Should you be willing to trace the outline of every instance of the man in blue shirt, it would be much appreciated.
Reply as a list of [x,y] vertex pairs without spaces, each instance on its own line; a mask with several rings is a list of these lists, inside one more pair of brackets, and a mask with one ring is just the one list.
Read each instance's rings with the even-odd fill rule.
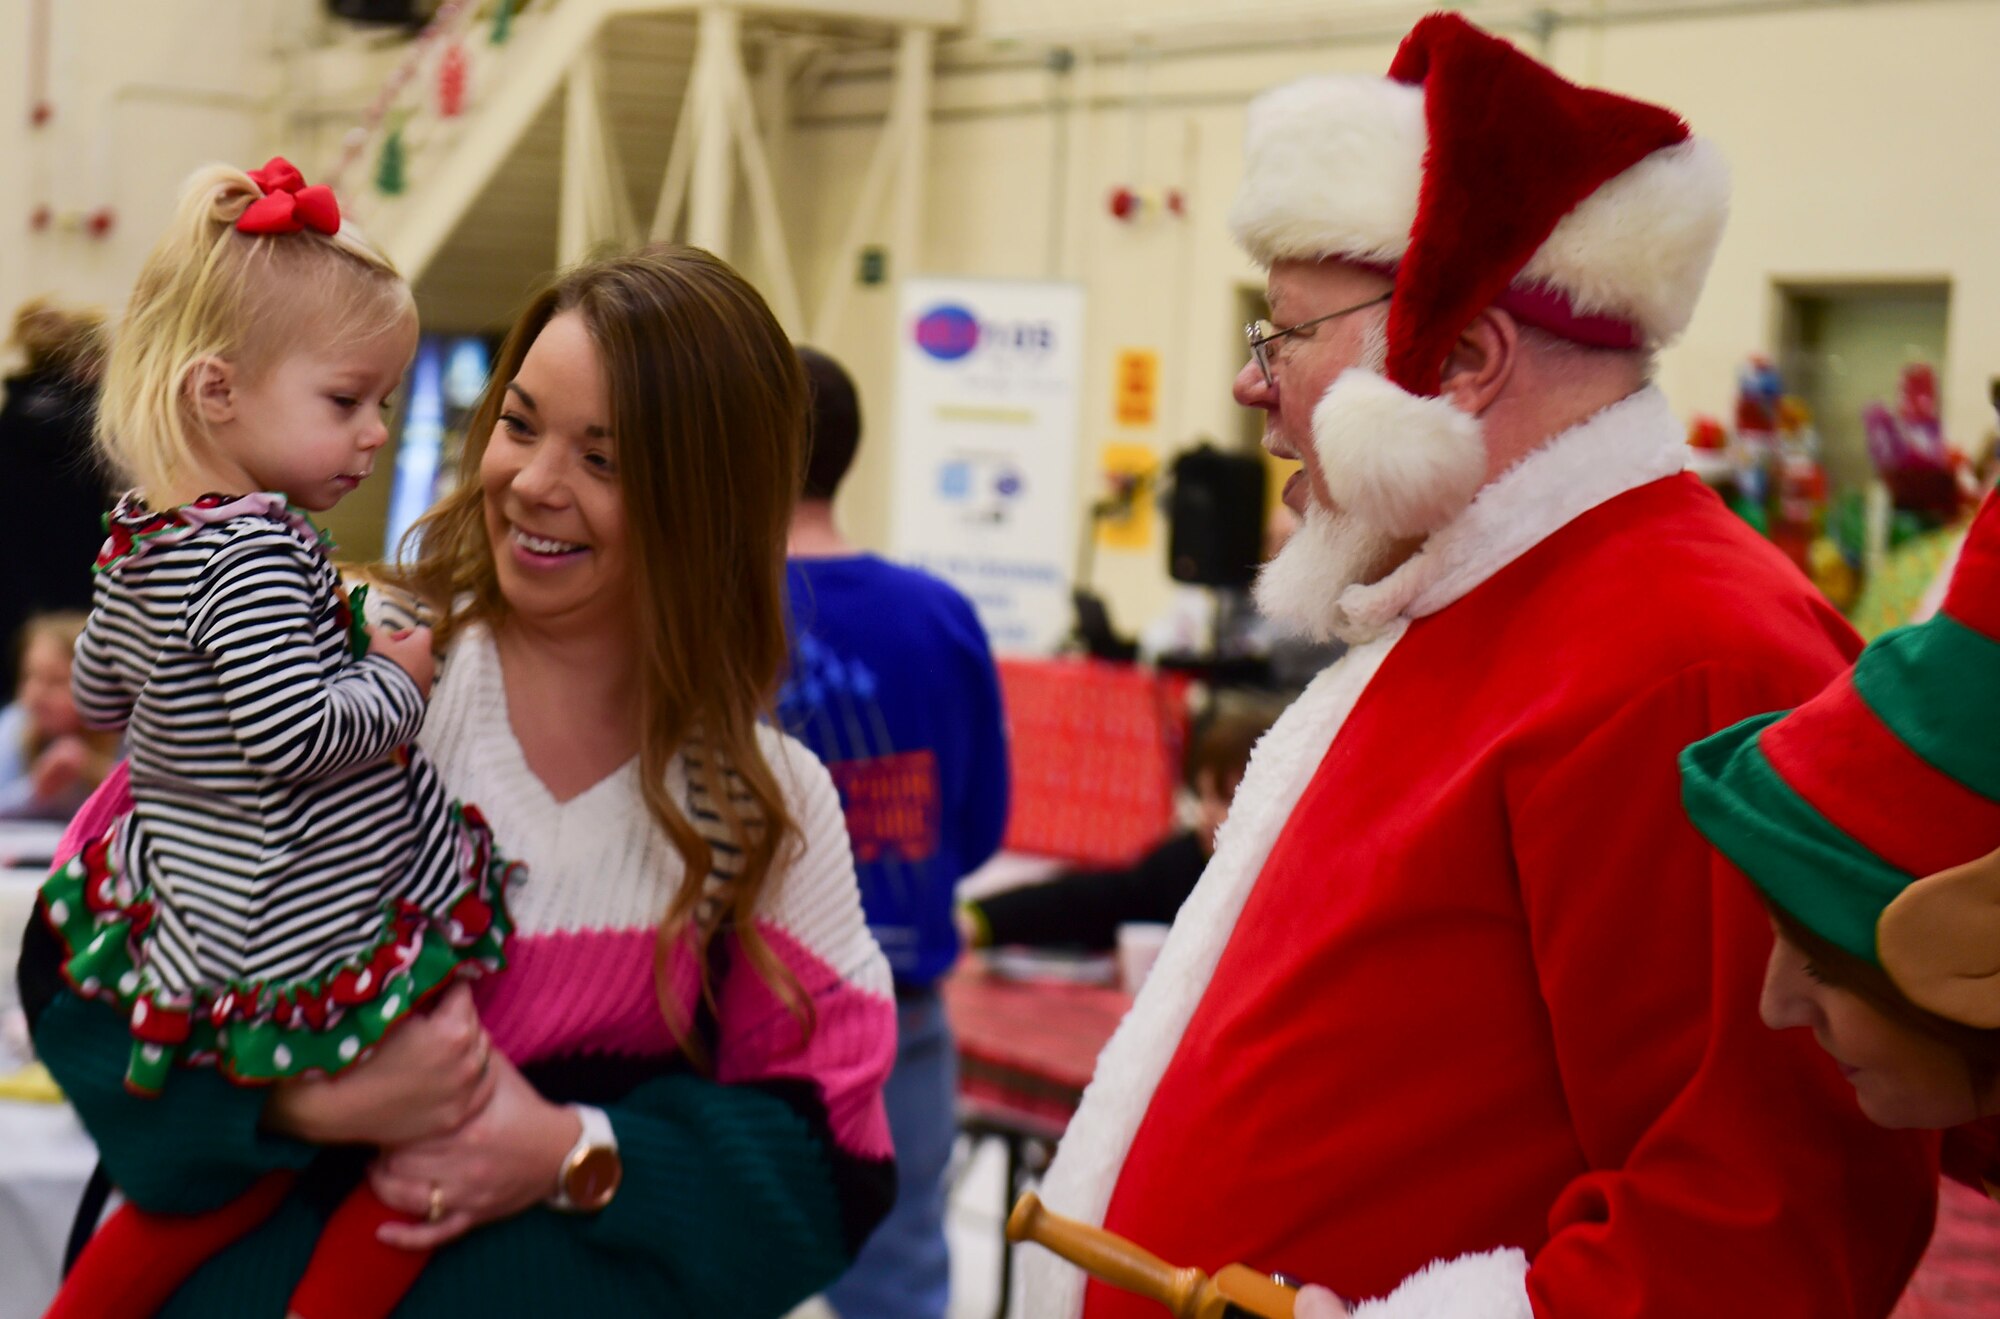
[[943,1319],[948,1299],[949,1259],[944,1233],[945,1175],[955,1136],[955,1055],[937,984],[960,952],[952,899],[956,882],[997,850],[1006,823],[1009,784],[1006,737],[996,671],[984,633],[967,599],[939,579],[856,550],[839,532],[831,502],[859,447],[860,417],[854,385],[839,364],[812,349],[800,349],[812,394],[810,445],[803,494],[790,527],[788,577],[794,662],[779,701],[780,718],[828,767],[840,792],[869,924],[893,968],[899,1012],[898,1057],[884,1094],[897,1158],[898,1196],[895,1207],[827,1298],[844,1319]]

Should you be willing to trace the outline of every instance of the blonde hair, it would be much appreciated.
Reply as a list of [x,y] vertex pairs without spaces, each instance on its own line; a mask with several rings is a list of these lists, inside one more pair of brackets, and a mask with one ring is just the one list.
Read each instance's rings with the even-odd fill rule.
[[23,655],[35,641],[46,639],[55,641],[65,653],[72,656],[87,624],[87,615],[81,611],[64,610],[32,614],[21,624],[17,638],[18,651]]
[[143,266],[110,353],[96,424],[97,445],[121,478],[154,497],[171,487],[207,436],[186,389],[194,367],[209,356],[230,361],[252,383],[310,336],[325,342],[372,338],[415,316],[414,298],[392,263],[349,223],[330,236],[308,229],[293,234],[253,235],[236,230],[236,221],[263,190],[243,170],[214,164],[197,171],[185,184],[173,221]]
[[105,315],[97,310],[64,307],[47,298],[37,297],[24,302],[15,312],[10,339],[20,350],[29,373],[53,372],[85,383],[95,378],[102,366],[106,348]]
[[[760,295],[727,264],[698,248],[655,246],[581,265],[562,274],[528,305],[500,350],[485,393],[468,425],[458,486],[414,526],[404,544],[419,548],[414,564],[384,574],[418,596],[452,607],[438,627],[442,645],[467,622],[501,623],[507,616],[487,535],[480,461],[504,406],[505,390],[545,326],[560,314],[580,317],[599,355],[608,389],[635,581],[632,605],[638,633],[641,789],[648,812],[682,858],[685,873],[656,930],[655,979],[660,1010],[695,1064],[707,1064],[704,1046],[671,992],[674,961],[684,948],[700,951],[717,928],[731,928],[748,963],[811,1030],[811,1003],[751,919],[783,877],[785,849],[801,842],[779,781],[758,739],[758,725],[775,697],[786,655],[784,572],[786,534],[802,475],[807,423],[807,385],[798,355]],[[667,789],[669,763],[690,749],[690,777],[714,807],[740,860],[715,926],[696,920],[717,851]],[[699,958],[701,991],[713,995],[707,957]]]

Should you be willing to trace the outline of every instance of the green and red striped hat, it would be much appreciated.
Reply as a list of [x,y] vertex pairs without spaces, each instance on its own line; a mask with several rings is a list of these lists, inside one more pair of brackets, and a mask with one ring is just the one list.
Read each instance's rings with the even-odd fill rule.
[[1931,620],[1884,635],[1865,649],[1851,670],[1798,709],[1753,717],[1687,748],[1680,755],[1684,803],[1695,826],[1781,909],[1836,946],[1884,969],[1912,1001],[1942,1016],[1984,1027],[2000,1026],[2000,885],[1965,866],[2000,846],[2000,511],[1990,495],[1968,533],[1941,612]]

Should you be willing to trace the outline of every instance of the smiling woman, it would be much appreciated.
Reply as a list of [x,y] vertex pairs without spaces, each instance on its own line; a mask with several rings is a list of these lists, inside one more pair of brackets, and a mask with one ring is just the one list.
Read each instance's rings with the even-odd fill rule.
[[[664,786],[668,765],[697,731],[715,753],[701,762],[701,784],[743,858],[731,891],[740,910],[752,910],[792,820],[757,739],[757,719],[771,698],[785,654],[782,571],[786,529],[800,479],[805,419],[805,384],[792,347],[757,294],[723,263],[696,249],[656,249],[571,272],[531,303],[500,352],[488,394],[471,418],[465,462],[478,472],[411,532],[423,550],[404,582],[421,595],[460,602],[440,630],[446,646],[467,622],[492,625],[503,654],[529,634],[567,651],[591,643],[638,709],[636,747],[625,708],[614,715],[612,745],[638,753],[648,809],[681,853],[691,876],[661,925],[663,934],[694,913],[710,851]],[[586,787],[606,765],[570,764],[553,737],[545,753],[552,774]],[[792,988],[752,928],[744,952],[783,989]]]
[[[42,1054],[99,1137],[108,1171],[133,1202],[171,1213],[215,1202],[271,1168],[306,1170],[267,1221],[181,1283],[159,1314],[220,1319],[278,1314],[331,1201],[365,1177],[382,1202],[412,1218],[380,1227],[381,1242],[434,1253],[392,1314],[407,1319],[458,1315],[778,1316],[840,1274],[893,1196],[894,1174],[881,1090],[894,1055],[895,1007],[889,970],[864,923],[839,800],[828,774],[803,747],[761,724],[784,659],[783,541],[802,462],[806,394],[794,349],[757,294],[725,264],[697,250],[661,247],[568,271],[531,304],[507,340],[471,424],[461,484],[414,528],[422,552],[408,570],[376,573],[434,606],[444,659],[419,741],[451,791],[481,801],[499,845],[529,870],[513,901],[506,971],[445,1004],[336,1077],[239,1090],[201,1073],[176,1071],[151,1102],[127,1096],[112,1022],[23,956]],[[366,1172],[339,1145],[383,1147]]]
[[624,503],[609,420],[609,403],[603,369],[587,325],[576,311],[554,316],[529,349],[503,395],[503,410],[478,465],[486,533],[493,547],[502,596],[538,615],[555,617],[596,604],[623,612],[632,592]]

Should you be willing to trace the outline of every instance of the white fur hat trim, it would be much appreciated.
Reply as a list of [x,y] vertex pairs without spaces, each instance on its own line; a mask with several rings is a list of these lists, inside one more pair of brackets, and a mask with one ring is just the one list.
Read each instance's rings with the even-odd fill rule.
[[1263,94],[1250,103],[1245,146],[1245,172],[1229,217],[1232,233],[1258,263],[1267,266],[1276,260],[1337,257],[1388,264],[1401,260],[1416,218],[1427,140],[1423,89],[1382,78],[1324,75],[1298,80]]
[[[1405,257],[1416,216],[1428,141],[1422,88],[1375,77],[1323,74],[1278,87],[1253,101],[1248,111],[1244,176],[1230,214],[1231,231],[1256,262],[1267,267],[1277,260],[1337,258],[1390,265]],[[1650,347],[1666,343],[1683,331],[1690,320],[1727,220],[1730,172],[1718,149],[1702,138],[1692,139],[1654,152],[1607,182],[1565,216],[1519,274],[1516,283],[1543,283],[1568,295],[1578,315],[1612,315],[1634,322]]]

